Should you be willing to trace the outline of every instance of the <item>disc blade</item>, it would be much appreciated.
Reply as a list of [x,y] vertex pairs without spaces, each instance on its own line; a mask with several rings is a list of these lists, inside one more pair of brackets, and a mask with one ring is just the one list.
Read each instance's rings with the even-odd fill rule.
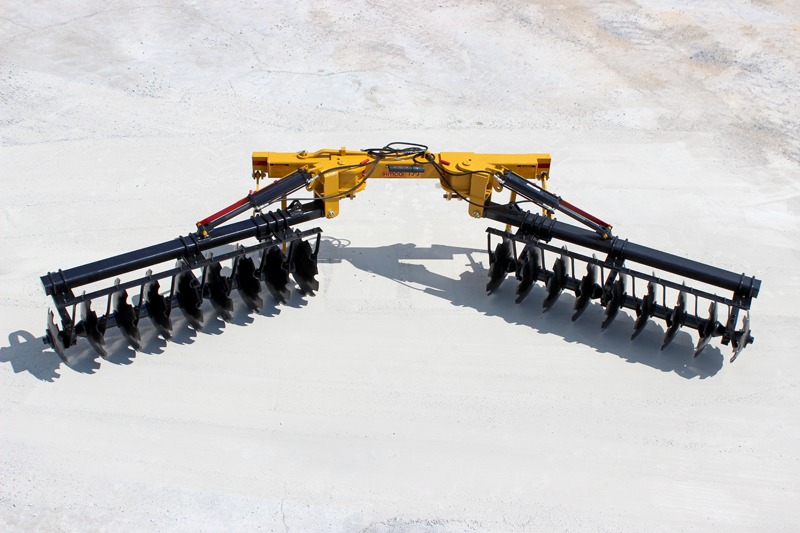
[[490,252],[489,282],[487,282],[486,288],[487,294],[490,294],[499,288],[509,272],[509,269],[512,263],[512,244],[510,239],[504,238],[497,246],[494,252]]
[[634,324],[634,330],[630,340],[635,339],[643,330],[653,313],[655,306],[655,285],[652,281],[648,283],[648,289],[647,293],[643,299],[637,301],[636,313],[637,317]]
[[250,309],[258,311],[263,307],[263,300],[260,295],[261,289],[260,276],[256,269],[252,259],[246,255],[238,259],[234,269],[237,286],[237,290],[241,298]]
[[299,287],[301,294],[313,296],[319,287],[319,282],[315,277],[318,273],[317,260],[316,255],[312,252],[311,245],[306,241],[301,239],[293,241],[290,245],[288,268]]
[[709,306],[709,318],[703,322],[699,329],[700,337],[697,343],[694,356],[697,357],[717,333],[718,326],[717,317],[717,302],[711,302]]
[[69,362],[65,354],[65,347],[59,330],[54,320],[54,314],[52,310],[48,310],[48,317],[46,327],[45,342],[50,345],[65,364]]
[[81,305],[81,322],[82,328],[90,344],[97,353],[102,357],[107,357],[107,351],[104,344],[104,332],[105,334],[104,319],[102,326],[98,318],[96,312],[91,309],[91,302],[84,300]]
[[595,291],[597,275],[597,268],[595,264],[587,263],[587,274],[581,280],[576,291],[576,298],[574,306],[574,311],[572,317],[572,321],[576,321],[583,313],[588,306]]
[[730,360],[731,364],[737,358],[742,351],[752,340],[750,336],[750,330],[749,311],[745,315],[743,323],[743,329],[737,332],[732,340],[732,344],[734,351],[733,355]]
[[176,294],[178,305],[187,321],[191,324],[194,329],[201,330],[203,326],[204,317],[201,309],[202,301],[202,296],[200,282],[191,271],[187,271],[178,275],[177,281]]
[[128,343],[133,349],[137,351],[141,349],[141,335],[138,328],[138,320],[134,308],[128,301],[128,295],[126,290],[117,291],[113,296],[113,311],[116,323]]
[[546,284],[547,295],[543,303],[543,310],[546,311],[550,309],[552,305],[556,302],[565,287],[566,275],[566,262],[561,256],[555,260],[553,267],[553,271]]
[[515,301],[518,305],[527,297],[538,278],[541,268],[539,258],[539,253],[537,248],[526,245],[522,252],[516,265],[518,284],[515,291]]
[[150,319],[156,329],[161,336],[167,340],[171,338],[172,324],[170,317],[171,303],[168,303],[166,298],[159,293],[160,287],[158,280],[155,280],[148,283],[145,288],[145,301]]
[[274,298],[285,305],[289,299],[291,294],[288,286],[289,282],[289,274],[287,262],[287,257],[278,245],[269,248],[265,251],[262,259],[265,282],[267,288]]
[[626,279],[623,274],[619,274],[618,278],[613,282],[609,290],[605,296],[605,317],[601,325],[601,330],[604,330],[611,324],[618,314],[624,300],[626,292]]
[[232,289],[230,279],[222,275],[221,271],[222,267],[219,263],[214,263],[208,266],[206,284],[209,290],[209,296],[212,306],[220,317],[227,322],[232,319],[233,306],[233,302],[230,297],[230,293]]
[[684,322],[685,318],[686,298],[685,293],[681,291],[678,296],[678,300],[675,306],[667,318],[667,328],[661,350],[664,350],[672,341]]

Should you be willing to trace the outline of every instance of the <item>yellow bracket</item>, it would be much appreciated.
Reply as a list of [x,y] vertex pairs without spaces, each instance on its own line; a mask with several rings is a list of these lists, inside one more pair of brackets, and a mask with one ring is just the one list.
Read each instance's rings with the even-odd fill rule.
[[352,198],[365,188],[367,179],[438,179],[447,199],[454,198],[468,202],[468,211],[471,216],[479,218],[483,216],[485,203],[491,199],[493,192],[500,192],[503,188],[497,177],[505,170],[510,170],[527,180],[539,180],[545,189],[550,170],[551,156],[546,153],[522,154],[481,154],[469,152],[449,152],[435,153],[427,152],[413,156],[392,156],[373,158],[366,151],[342,149],[324,149],[314,152],[253,152],[253,177],[279,179],[301,168],[310,173],[313,178],[308,187],[315,197],[323,199],[327,218],[333,218],[339,215],[339,202],[341,198]]
[[334,218],[338,215],[339,209],[339,194],[344,191],[340,188],[339,172],[331,172],[326,174],[321,178],[322,184],[322,193],[321,197],[325,198],[324,202],[325,210],[325,216],[328,218]]

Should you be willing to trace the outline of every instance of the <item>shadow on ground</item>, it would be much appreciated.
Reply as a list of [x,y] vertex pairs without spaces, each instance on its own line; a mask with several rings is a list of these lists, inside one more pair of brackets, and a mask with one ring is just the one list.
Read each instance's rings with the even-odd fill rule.
[[61,364],[59,357],[51,350],[47,350],[48,346],[44,344],[43,337],[35,337],[29,331],[19,330],[8,334],[8,346],[0,347],[0,363],[10,363],[12,368],[15,373],[27,372],[43,381],[52,382],[60,377],[58,370]]
[[[101,358],[84,339],[79,338],[77,344],[67,349],[67,362],[62,361],[49,345],[45,344],[43,335],[38,337],[27,331],[19,330],[8,335],[8,346],[0,346],[0,363],[10,363],[14,373],[22,373],[26,372],[43,381],[52,382],[61,377],[60,369],[63,365],[75,372],[85,374],[94,374],[101,366]],[[252,312],[243,305],[236,306],[232,320],[227,323],[214,314],[213,308],[205,301],[203,305],[204,319],[202,330],[194,330],[178,311],[172,312],[173,336],[169,341],[162,339],[150,325],[148,319],[143,319],[140,328],[142,336],[142,347],[137,353],[152,355],[162,354],[170,343],[181,344],[192,344],[199,335],[220,335],[229,325],[246,326],[254,322],[256,314],[268,317],[281,313],[277,303],[265,297],[264,306],[259,313]],[[105,360],[111,364],[125,365],[132,364],[137,354],[128,344],[116,328],[106,333],[105,340],[108,354]],[[304,307],[307,303],[306,298],[298,293],[293,295],[287,305],[295,307]]]
[[[437,245],[422,249],[414,244],[397,244],[383,247],[361,248],[351,246],[348,240],[324,238],[320,253],[320,263],[332,263],[347,261],[360,270],[382,276],[451,302],[455,306],[472,308],[486,315],[499,317],[510,323],[529,327],[541,333],[558,335],[568,342],[586,345],[598,352],[616,355],[631,363],[642,364],[664,372],[672,372],[684,378],[705,378],[717,374],[723,365],[724,357],[717,346],[708,346],[699,357],[694,358],[694,340],[687,331],[681,331],[665,350],[660,350],[665,332],[661,325],[652,320],[634,342],[630,340],[635,320],[625,312],[620,312],[615,321],[604,331],[599,328],[605,313],[598,303],[593,303],[576,322],[571,322],[574,300],[573,294],[565,292],[547,313],[540,308],[545,296],[544,286],[537,284],[522,304],[514,304],[515,280],[511,274],[496,292],[487,297],[485,288],[488,277],[488,253],[484,250]],[[465,260],[467,268],[457,280],[431,271],[423,265],[410,263],[405,261],[432,261],[437,260],[458,261]]]
[[[324,237],[320,249],[320,263],[334,264],[346,261],[360,270],[378,275],[448,301],[456,306],[471,308],[486,315],[499,317],[510,323],[528,327],[541,333],[558,335],[568,342],[585,345],[602,354],[612,354],[632,363],[645,365],[664,372],[672,372],[684,378],[705,378],[717,374],[723,365],[724,357],[717,346],[708,346],[700,357],[695,358],[692,336],[684,330],[663,352],[659,350],[665,331],[659,323],[651,321],[636,341],[629,341],[633,328],[633,318],[623,311],[605,331],[600,330],[603,314],[603,308],[594,302],[577,322],[570,321],[574,297],[566,292],[547,313],[540,308],[545,292],[539,283],[521,304],[514,304],[515,281],[511,275],[494,294],[487,296],[485,292],[488,258],[485,250],[438,245],[423,249],[413,244],[397,244],[381,247],[364,248],[351,246],[349,241]],[[42,340],[26,331],[15,331],[8,336],[8,346],[0,347],[0,362],[10,363],[15,373],[27,372],[41,380],[51,382],[59,378],[62,361]],[[192,344],[199,334],[220,335],[229,324],[243,326],[254,323],[254,315],[237,300],[233,319],[228,324],[216,316],[208,302],[204,302],[205,323],[202,330],[196,331],[189,326],[179,312],[173,314],[173,336],[169,343]],[[100,359],[87,342],[80,342],[69,350],[66,366],[75,372],[93,374],[100,366]],[[136,354],[116,330],[107,332],[108,362],[121,365],[132,364]],[[421,265],[408,261],[432,261],[437,260],[456,261],[465,260],[466,269],[457,280],[438,274]],[[144,326],[141,353],[155,355],[163,353],[168,343],[151,328]],[[265,304],[259,315],[276,316],[281,310],[264,290]],[[307,305],[307,299],[294,290],[288,306],[301,307]]]

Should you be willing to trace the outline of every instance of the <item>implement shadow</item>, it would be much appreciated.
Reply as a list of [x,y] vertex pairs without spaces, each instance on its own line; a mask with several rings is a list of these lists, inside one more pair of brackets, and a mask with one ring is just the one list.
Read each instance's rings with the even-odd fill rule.
[[[9,346],[0,347],[0,362],[10,363],[12,368],[15,373],[27,372],[42,381],[53,382],[62,376],[58,371],[62,364],[62,360],[44,342],[44,337],[36,337],[28,331],[18,330],[8,335]],[[79,373],[92,374],[99,368],[100,364],[96,359],[95,352],[90,347],[71,353],[66,366]]]
[[[660,325],[651,321],[634,343],[629,340],[633,327],[633,318],[623,311],[605,332],[600,330],[603,308],[594,302],[577,322],[570,321],[574,299],[570,293],[564,294],[546,314],[539,305],[544,299],[544,289],[538,283],[520,306],[514,303],[515,281],[511,275],[495,293],[489,296],[484,292],[489,273],[484,265],[488,260],[485,250],[438,245],[423,249],[413,244],[395,244],[390,246],[363,248],[350,246],[348,241],[323,236],[319,257],[321,263],[338,263],[346,261],[363,271],[378,275],[445,300],[458,307],[467,307],[489,316],[496,316],[510,323],[527,326],[539,332],[558,335],[568,342],[585,345],[602,354],[613,354],[631,363],[642,364],[664,372],[673,372],[684,378],[705,378],[717,374],[723,365],[724,358],[718,347],[708,346],[700,357],[695,358],[692,337],[686,331],[680,332],[665,351],[659,351],[664,332]],[[9,362],[16,373],[28,372],[42,381],[54,382],[61,375],[58,371],[62,362],[42,340],[26,331],[15,331],[8,336],[9,346],[0,347],[0,362]],[[193,344],[199,334],[222,334],[228,325],[245,326],[253,323],[255,316],[274,316],[280,313],[279,306],[264,292],[265,306],[258,314],[238,304],[231,321],[227,323],[216,317],[208,302],[204,301],[205,327],[199,331],[190,328],[179,312],[174,315],[172,343]],[[66,366],[79,373],[92,374],[100,367],[100,358],[85,342],[70,349]],[[137,354],[124,341],[120,335],[111,334],[107,339],[109,356],[106,360],[113,364],[131,364]],[[465,260],[466,270],[456,279],[431,272],[426,266],[408,261]],[[141,353],[161,354],[168,343],[152,332],[145,336]],[[307,297],[294,290],[288,306],[301,308],[307,304]]]
[[[192,328],[181,312],[175,309],[169,314],[172,321],[172,334],[168,342],[151,327],[147,318],[140,321],[141,347],[137,350],[133,349],[117,328],[110,328],[104,336],[106,355],[103,359],[88,343],[79,341],[67,349],[64,361],[44,341],[44,337],[36,337],[28,331],[16,331],[8,335],[8,346],[0,346],[0,362],[10,363],[15,373],[27,372],[43,381],[52,382],[62,376],[58,371],[62,364],[78,373],[93,374],[100,368],[102,361],[116,365],[131,365],[139,354],[157,355],[164,352],[169,343],[188,345],[194,343],[200,335],[221,335],[229,325],[246,326],[254,322],[256,316],[273,317],[281,313],[278,304],[262,284],[263,307],[257,311],[250,309],[233,294],[234,306],[233,314],[227,322],[218,315],[207,298],[203,300],[201,310],[203,315],[202,328]],[[301,308],[308,304],[308,295],[302,295],[295,287],[286,305],[290,307]],[[215,255],[220,256],[235,249],[234,245],[226,245],[217,249]],[[131,294],[131,305],[139,305],[141,294]],[[222,276],[230,276],[230,266],[222,266]]]
[[[574,298],[571,293],[564,293],[546,314],[540,306],[545,296],[544,288],[539,283],[520,305],[514,303],[515,280],[512,274],[494,294],[486,296],[485,286],[488,279],[488,254],[485,250],[438,245],[423,249],[413,244],[397,244],[380,247],[363,248],[350,246],[350,241],[323,237],[319,257],[319,263],[335,263],[346,261],[360,270],[381,276],[451,302],[454,306],[471,308],[486,315],[499,317],[510,323],[527,326],[539,332],[558,335],[568,342],[585,345],[600,353],[613,354],[631,363],[640,364],[665,372],[672,372],[684,378],[705,378],[717,374],[723,365],[724,358],[718,347],[708,346],[699,357],[694,358],[694,344],[689,333],[682,331],[664,351],[660,350],[665,330],[652,320],[635,341],[630,341],[634,320],[626,312],[620,312],[616,320],[604,331],[599,328],[604,316],[603,307],[593,302],[580,319],[575,322],[571,321]],[[404,261],[455,260],[466,259],[467,269],[455,280],[430,271],[424,265],[408,263]]]
[[[135,351],[124,338],[117,328],[110,329],[105,336],[105,345],[108,355],[102,359],[87,342],[80,342],[69,348],[66,354],[66,361],[62,361],[44,341],[44,337],[36,337],[28,331],[16,331],[8,335],[9,346],[0,347],[0,362],[10,363],[15,373],[27,372],[43,381],[52,382],[62,376],[58,371],[62,364],[77,373],[94,374],[100,367],[102,361],[116,365],[131,365],[139,354],[156,355],[163,354],[169,344],[192,345],[200,335],[221,335],[229,325],[248,326],[254,322],[256,316],[273,317],[281,313],[278,303],[264,292],[264,305],[260,311],[251,310],[240,301],[235,301],[234,313],[228,323],[217,315],[209,302],[204,300],[202,308],[204,319],[202,329],[193,329],[179,311],[171,314],[173,327],[171,340],[164,340],[145,319],[141,325],[142,343],[141,349]],[[307,305],[307,297],[293,292],[288,306],[301,307]]]
[[19,330],[8,334],[8,346],[0,347],[0,362],[11,364],[12,370],[16,373],[28,372],[41,381],[53,382],[61,376],[58,370],[62,361],[57,357],[48,357],[53,354],[46,353],[47,347],[42,337],[35,337],[29,331]]

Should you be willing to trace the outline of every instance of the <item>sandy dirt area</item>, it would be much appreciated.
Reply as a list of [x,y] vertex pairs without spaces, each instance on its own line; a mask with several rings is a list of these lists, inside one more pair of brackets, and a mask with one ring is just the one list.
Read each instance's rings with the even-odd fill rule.
[[[71,3],[6,1],[0,5],[0,529],[7,531],[356,531],[369,532],[554,531],[796,531],[800,526],[800,369],[795,328],[800,297],[800,4],[780,1],[456,2],[327,1],[217,2],[84,1]],[[750,317],[756,341],[731,365],[730,348],[715,343],[694,359],[695,332],[682,331],[665,351],[659,351],[665,325],[653,322],[634,343],[629,340],[635,317],[628,310],[602,332],[603,309],[595,304],[573,324],[571,293],[543,314],[541,284],[518,306],[511,280],[487,298],[486,221],[470,218],[463,203],[442,201],[442,191],[429,181],[375,180],[333,220],[321,220],[320,292],[248,314],[238,299],[234,320],[225,324],[209,311],[201,333],[176,320],[174,341],[165,342],[143,326],[144,348],[134,353],[117,332],[109,332],[110,357],[101,360],[83,340],[64,363],[42,340],[49,305],[38,276],[186,234],[197,220],[241,197],[251,188],[250,152],[380,147],[393,140],[425,143],[433,151],[552,153],[551,190],[611,222],[621,237],[764,280]]]

